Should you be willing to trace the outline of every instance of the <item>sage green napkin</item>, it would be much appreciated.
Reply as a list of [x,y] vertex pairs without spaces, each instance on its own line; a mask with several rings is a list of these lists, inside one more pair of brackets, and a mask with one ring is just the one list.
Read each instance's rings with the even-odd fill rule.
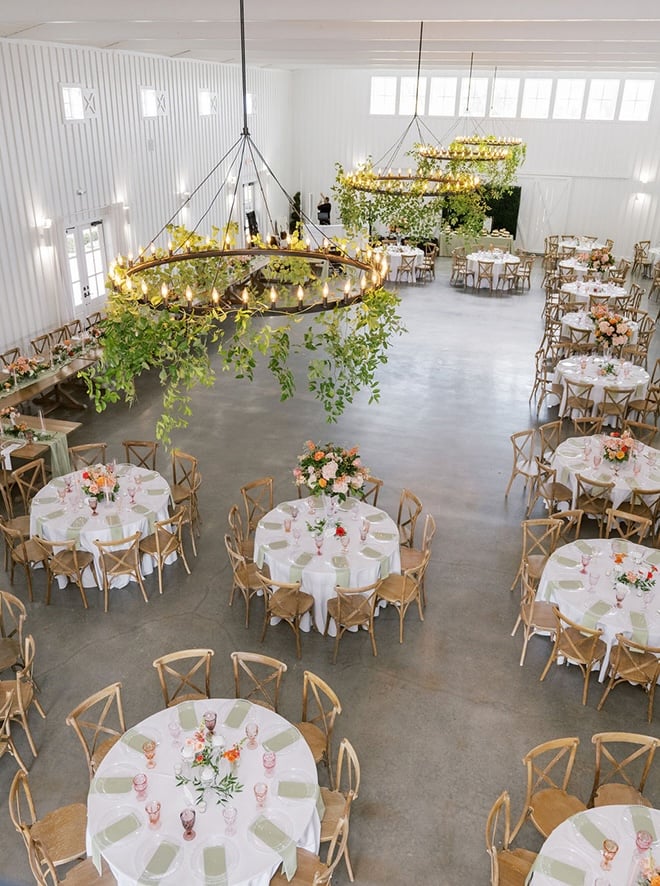
[[567,567],[576,567],[580,564],[578,562],[567,557],[561,556],[553,556],[553,561],[559,565]]
[[228,886],[226,862],[226,854],[225,847],[221,845],[205,847],[203,851],[203,867],[205,878],[205,883],[209,886]]
[[380,568],[379,577],[383,579],[387,578],[389,574],[389,556],[383,556],[381,552],[369,547],[365,547],[360,551],[363,555],[371,559],[376,559],[380,560]]
[[654,842],[658,841],[657,840],[656,832],[652,818],[647,807],[641,806],[629,806],[635,832],[642,830],[646,831],[652,835]]
[[569,886],[584,886],[585,881],[586,871],[580,869],[567,863],[541,855],[539,855],[533,865],[532,872],[536,871],[540,873],[545,873],[556,880]]
[[241,726],[252,706],[250,702],[244,699],[237,699],[225,719],[224,725],[230,728],[238,729]]
[[289,542],[285,539],[277,540],[269,543],[265,545],[268,549],[273,550],[279,550],[287,548],[289,546]]
[[45,515],[44,519],[56,519],[64,515],[66,511],[62,509],[58,509]]
[[299,740],[301,736],[299,731],[293,726],[291,726],[280,732],[263,742],[262,746],[266,749],[277,753]]
[[277,531],[275,530],[280,530],[283,528],[283,524],[279,522],[269,521],[263,521],[259,524],[263,529]]
[[304,567],[313,559],[313,555],[309,552],[302,552],[295,560],[290,568],[289,581],[292,582],[297,582],[302,580],[302,572]]
[[297,867],[296,846],[286,833],[271,821],[262,815],[257,818],[250,826],[252,833],[266,845],[275,851],[283,859],[283,866],[287,879],[291,880],[295,874]]
[[587,555],[593,555],[593,548],[585,541],[580,539],[575,542],[575,547],[577,547],[580,552]]
[[194,731],[199,725],[199,721],[196,714],[194,702],[190,701],[186,701],[177,705],[177,710],[179,718],[180,727],[185,731]]
[[368,522],[373,523],[380,522],[387,518],[386,514],[377,512],[377,513],[367,515],[366,518]]
[[636,611],[631,611],[629,615],[631,624],[633,629],[631,641],[643,645],[648,645],[649,636],[647,619],[643,613]]
[[163,840],[149,860],[138,882],[140,884],[151,884],[156,880],[160,879],[169,870],[179,851],[180,847],[173,843]]
[[163,489],[145,489],[147,490],[143,490],[147,495],[154,496],[161,496],[165,494],[165,490]]
[[290,781],[285,780],[279,782],[278,789],[278,796],[288,799],[305,799],[314,798],[316,803],[316,808],[320,819],[322,819],[325,811],[325,806],[322,799],[319,786],[310,782]]
[[579,814],[573,817],[572,822],[573,826],[576,830],[593,848],[600,852],[603,846],[603,841],[607,839],[607,835],[602,832],[585,814]]
[[130,813],[95,834],[92,838],[92,855],[93,863],[100,876],[102,872],[101,853],[103,849],[122,840],[139,829],[141,825],[140,821],[135,813]]
[[658,566],[660,565],[660,551],[654,551],[645,558],[647,563]]
[[380,531],[372,532],[373,537],[378,540],[383,541],[389,541],[397,538],[397,535],[394,533]]
[[149,736],[144,735],[134,729],[130,729],[122,736],[121,741],[126,744],[134,750],[143,753],[143,746],[146,741],[150,740]]
[[126,776],[102,777],[97,776],[93,781],[90,788],[90,792],[94,793],[113,794],[127,793],[131,791],[132,785],[132,776]]
[[283,512],[287,514],[292,515],[292,506],[287,503],[283,503],[283,504],[278,505],[278,509]]
[[571,580],[564,579],[554,582],[559,588],[567,590],[579,590],[584,588],[583,582],[579,580]]
[[141,504],[136,504],[131,506],[131,510],[136,513],[144,515],[150,513],[151,509]]
[[595,629],[597,621],[604,615],[611,611],[611,605],[603,600],[598,600],[585,612],[584,616],[581,620],[581,623],[588,628]]
[[[36,502],[38,505],[54,503],[58,501],[58,498],[53,496],[39,496]],[[62,486],[63,489],[63,483]]]
[[87,524],[88,518],[81,515],[73,520],[69,525],[66,535],[68,540],[78,541],[80,536],[81,529]]
[[336,571],[336,583],[342,587],[347,587],[350,580],[350,569],[348,559],[343,555],[336,555],[332,557],[332,564]]
[[150,482],[154,480],[158,477],[158,474],[153,472],[146,474],[140,475],[141,481],[142,483],[146,483]]
[[339,509],[347,512],[352,510],[356,505],[357,507],[357,502],[353,499],[350,498],[344,501],[340,501],[338,507]]
[[111,540],[116,541],[122,540],[124,536],[120,518],[115,514],[110,514],[105,517],[106,524],[110,527],[110,534]]

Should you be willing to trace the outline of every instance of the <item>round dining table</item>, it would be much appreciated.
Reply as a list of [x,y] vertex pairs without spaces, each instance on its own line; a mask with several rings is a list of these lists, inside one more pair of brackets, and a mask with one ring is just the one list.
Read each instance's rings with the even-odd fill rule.
[[602,448],[603,434],[581,437],[570,437],[558,445],[550,460],[551,465],[557,471],[557,480],[572,489],[575,497],[577,486],[576,478],[578,474],[601,481],[615,483],[610,495],[615,508],[629,499],[635,489],[650,490],[660,488],[660,454],[657,450],[638,441],[636,443],[637,451],[626,461],[615,466],[609,461],[602,457]]
[[614,593],[617,574],[631,571],[637,574],[647,574],[660,566],[660,551],[621,539],[579,539],[555,550],[548,560],[541,576],[537,592],[537,599],[556,604],[564,615],[576,622],[592,629],[599,628],[603,630],[602,638],[608,649],[598,677],[601,682],[605,679],[611,648],[616,641],[616,633],[622,633],[635,642],[645,645],[660,646],[660,613],[657,608],[660,601],[654,581],[650,590],[640,592],[631,586],[619,607]]
[[[388,278],[394,280],[397,272],[401,264],[402,257],[408,258],[412,257],[415,271],[422,266],[424,257],[424,251],[416,247],[392,245],[385,248],[385,254],[388,266]],[[382,253],[382,249],[373,251]]]
[[515,264],[519,264],[520,260],[518,256],[496,249],[491,250],[483,250],[471,253],[467,255],[467,263],[468,271],[473,272],[475,276],[475,285],[477,277],[479,262],[492,262],[493,268],[493,288],[496,288],[500,276],[504,269],[505,263]]
[[[126,732],[104,758],[90,786],[87,805],[87,852],[98,866],[104,858],[119,886],[157,883],[161,886],[266,886],[281,863],[291,876],[295,870],[296,846],[318,853],[323,809],[314,757],[300,732],[280,715],[243,699],[212,699],[184,702],[151,715]],[[240,756],[234,771],[241,788],[222,803],[212,785],[198,790],[200,778],[209,770],[189,763],[201,740],[208,739],[217,755],[239,743]],[[195,811],[192,839],[185,839],[180,814],[189,807]],[[155,741],[154,768],[149,768],[142,749],[145,741]],[[160,820],[153,826],[145,808],[151,800],[160,804]],[[139,798],[133,786],[133,777],[141,773],[147,776],[146,792]],[[264,806],[258,808],[254,787],[259,784],[268,786]],[[275,766],[267,775],[263,763],[265,751],[275,752]],[[256,724],[258,732],[252,749],[246,739],[247,724]],[[204,728],[206,711],[217,715],[212,735]],[[228,805],[238,812],[233,827],[222,813]],[[231,764],[225,759],[219,763],[219,777],[229,774]]]
[[[598,405],[603,399],[604,388],[609,387],[625,389],[634,388],[631,400],[642,399],[646,396],[650,378],[649,373],[642,367],[614,357],[607,358],[599,355],[576,355],[561,360],[555,365],[554,382],[563,385],[563,392],[560,403],[557,395],[553,394],[548,397],[548,406],[555,406],[559,401],[559,415],[564,416],[566,411],[566,381],[594,384],[590,396],[594,403],[592,414],[598,414]],[[616,421],[616,417],[606,416],[604,423],[610,424]]]
[[[528,881],[530,886],[638,886],[643,872],[660,863],[659,841],[660,833],[660,810],[639,806],[611,805],[591,808],[573,815],[554,828],[545,841],[532,867]],[[637,834],[643,834],[638,847]]]
[[562,249],[566,248],[571,249],[575,249],[581,253],[588,253],[593,249],[602,249],[607,245],[593,238],[579,236],[581,237],[575,237],[563,238],[558,241],[558,248]]
[[615,298],[619,298],[628,295],[627,290],[623,287],[613,283],[603,283],[595,281],[590,281],[586,282],[580,280],[568,283],[564,283],[561,287],[561,291],[570,294],[574,302],[580,303],[588,306],[590,299],[592,295],[601,296],[608,295],[608,304],[613,305]]
[[[75,540],[77,548],[93,553],[97,564],[99,551],[93,541],[119,541],[140,531],[145,538],[154,531],[155,522],[167,518],[171,493],[169,484],[158,472],[128,464],[120,464],[115,468],[119,491],[114,501],[101,500],[92,514],[82,487],[82,470],[53,479],[35,495],[30,507],[30,533],[54,542]],[[152,574],[154,567],[153,559],[145,554],[142,560],[142,575]],[[84,587],[95,587],[92,571],[88,567],[83,574]],[[129,576],[113,576],[112,587],[123,587],[129,582]],[[166,560],[168,564],[177,559],[175,553]],[[57,577],[60,584],[66,584],[66,577]],[[135,489],[132,504],[129,489]],[[101,572],[97,565],[97,574],[100,580]]]
[[[314,598],[313,617],[316,628],[321,632],[325,626],[328,600],[336,595],[335,586],[362,587],[401,570],[398,527],[386,512],[354,498],[349,498],[334,510],[330,498],[324,501],[311,497],[282,503],[260,520],[255,533],[255,561],[259,569],[266,563],[274,580],[284,582],[301,581],[301,589]],[[318,554],[311,528],[321,520],[325,520],[322,550]],[[344,530],[349,541],[345,551],[336,533],[338,523]],[[313,625],[307,613],[301,621],[301,630],[309,631]],[[331,637],[336,635],[336,627],[332,619],[327,630]],[[361,529],[364,525],[365,541],[361,541]],[[292,523],[288,532],[285,527],[290,518]]]
[[[577,311],[571,311],[563,315],[561,321],[562,335],[569,338],[571,328],[580,332],[586,331],[590,331],[589,342],[595,342],[595,324],[589,312],[585,310],[579,310]],[[624,315],[623,318],[632,332],[628,340],[628,344],[636,344],[638,336],[639,324]]]

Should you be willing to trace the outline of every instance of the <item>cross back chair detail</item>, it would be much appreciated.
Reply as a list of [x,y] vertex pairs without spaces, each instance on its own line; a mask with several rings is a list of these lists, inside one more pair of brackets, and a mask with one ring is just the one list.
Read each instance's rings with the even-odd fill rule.
[[[280,688],[283,675],[287,670],[287,665],[278,659],[257,653],[237,651],[231,653],[234,677],[236,698],[245,698],[256,704],[277,712]],[[241,693],[241,677],[249,681],[249,689]]]
[[121,694],[122,683],[116,682],[90,696],[75,707],[66,718],[66,724],[72,727],[83,748],[91,781],[106,755],[126,730]]
[[[157,672],[162,691],[165,709],[174,706],[184,701],[207,699],[211,698],[210,679],[211,658],[214,654],[213,649],[199,648],[181,650],[161,656],[154,660],[153,665]],[[201,677],[203,684],[198,683]]]

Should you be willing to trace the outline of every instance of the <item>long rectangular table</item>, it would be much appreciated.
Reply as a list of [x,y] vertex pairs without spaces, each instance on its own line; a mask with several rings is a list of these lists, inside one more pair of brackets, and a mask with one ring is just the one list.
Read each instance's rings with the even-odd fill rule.
[[[93,364],[98,358],[98,350],[91,349],[86,353],[76,357],[66,363],[41,373],[33,380],[13,386],[13,379],[12,374],[5,370],[0,373],[0,409],[11,406],[15,406],[44,394],[55,386],[59,389],[62,384],[76,377],[78,373]],[[60,388],[62,399],[70,406],[83,409],[85,405],[78,401],[67,392],[62,392]],[[12,386],[7,389],[3,386],[8,383]]]

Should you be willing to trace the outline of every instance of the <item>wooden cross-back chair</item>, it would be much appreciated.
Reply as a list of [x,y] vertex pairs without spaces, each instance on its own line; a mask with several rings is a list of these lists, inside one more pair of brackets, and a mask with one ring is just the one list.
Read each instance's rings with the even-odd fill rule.
[[314,598],[301,590],[301,581],[289,582],[278,581],[263,573],[258,571],[257,576],[260,582],[264,597],[264,620],[261,638],[263,644],[271,619],[275,618],[287,623],[293,631],[296,644],[296,652],[298,660],[302,656],[300,623],[303,616],[308,613],[313,617]]
[[[321,787],[321,795],[325,809],[321,822],[321,844],[326,843],[332,840],[342,817],[349,819],[353,802],[358,798],[361,780],[361,770],[359,760],[353,746],[347,738],[343,738],[339,747],[335,772],[335,779],[331,788]],[[350,882],[354,882],[354,876],[347,842],[343,854]]]
[[140,588],[144,601],[148,603],[148,597],[145,589],[141,572],[139,544],[142,532],[138,531],[132,535],[120,539],[107,541],[93,540],[99,552],[99,563],[102,573],[104,596],[104,611],[108,612],[110,587],[112,578],[119,576],[128,576],[136,581]]
[[522,592],[519,614],[510,636],[515,635],[521,622],[523,626],[523,644],[519,665],[523,666],[529,641],[535,635],[550,637],[555,633],[555,617],[550,603],[536,600],[536,589],[529,581],[527,565],[524,565],[522,576]]
[[301,722],[295,724],[307,742],[314,757],[316,763],[322,762],[327,766],[330,778],[332,782],[332,768],[331,749],[332,737],[336,719],[341,714],[342,706],[336,693],[327,683],[311,671],[305,671],[303,678],[302,713]]
[[[161,656],[153,661],[153,667],[157,670],[165,707],[168,708],[185,701],[211,698],[210,677],[211,659],[214,653],[212,649],[195,648],[182,650]],[[204,682],[199,683],[200,679]]]
[[397,517],[397,525],[399,530],[400,544],[403,547],[414,547],[414,539],[417,520],[422,511],[422,504],[420,499],[412,492],[405,488],[401,492]]
[[539,500],[543,500],[549,512],[555,511],[560,503],[566,503],[570,508],[573,498],[573,493],[571,489],[557,480],[557,471],[548,464],[541,461],[540,457],[536,457],[538,469],[533,485],[530,491],[529,502],[526,512],[528,516],[532,513],[534,507]]
[[29,462],[14,470],[11,476],[19,491],[23,505],[25,514],[29,514],[31,502],[35,495],[46,485],[47,481],[45,466],[45,461],[42,457]]
[[80,470],[98,464],[106,464],[107,450],[108,443],[103,442],[97,443],[83,444],[69,448],[69,454],[72,466],[74,470]]
[[593,629],[569,619],[555,604],[553,608],[555,619],[554,643],[547,663],[540,677],[541,681],[545,680],[552,664],[562,662],[576,665],[581,671],[583,678],[582,704],[586,705],[588,694],[590,676],[595,666],[602,663],[607,652],[607,646],[601,638],[603,633],[603,629]]
[[411,255],[409,256],[401,254],[401,260],[395,275],[395,282],[402,282],[405,277],[408,282],[415,282],[416,266],[416,255]]
[[628,511],[611,508],[607,512],[607,520],[605,536],[609,538],[613,532],[620,538],[641,544],[646,536],[652,528],[652,523],[651,519],[633,513]]
[[121,694],[122,683],[115,682],[91,695],[74,708],[66,718],[66,724],[72,727],[83,748],[91,781],[106,755],[126,730]]
[[84,608],[88,609],[88,603],[83,581],[83,572],[87,567],[91,570],[95,583],[99,585],[95,567],[93,554],[78,548],[76,540],[62,541],[51,541],[35,535],[34,539],[43,550],[46,556],[47,580],[46,605],[50,605],[51,597],[51,591],[53,580],[60,576],[73,581],[79,589]]
[[514,884],[523,884],[536,858],[536,853],[521,848],[511,849],[510,797],[508,792],[504,790],[496,800],[490,810],[487,818],[485,831],[487,852],[490,858],[491,868],[490,886],[514,886]]
[[522,535],[522,549],[521,560],[510,590],[513,591],[518,581],[521,577],[524,566],[527,565],[529,580],[536,586],[547,561],[556,548],[560,530],[560,524],[552,518],[535,518],[521,521]]
[[235,503],[230,509],[228,515],[228,521],[233,537],[233,541],[236,548],[247,561],[253,560],[254,556],[254,538],[246,536],[239,508]]
[[184,550],[182,532],[184,513],[183,507],[179,507],[172,515],[162,520],[154,522],[154,529],[153,533],[139,540],[139,551],[144,555],[150,556],[157,566],[159,589],[159,594],[163,594],[163,569],[168,558],[175,554],[181,558],[187,574],[191,574]]
[[0,759],[6,753],[13,757],[20,769],[27,773],[27,768],[20,755],[12,739],[10,728],[10,721],[13,702],[13,695],[12,691],[4,691],[0,696]]
[[648,697],[647,712],[648,723],[652,722],[655,690],[660,676],[660,647],[654,647],[637,642],[618,632],[616,636],[617,642],[612,649],[608,669],[608,681],[604,692],[598,705],[598,710],[601,710],[610,692],[618,685],[625,682],[641,687]]
[[273,509],[273,477],[268,476],[253,481],[241,487],[241,493],[245,510],[246,523],[248,537],[253,534],[260,519]]
[[622,805],[640,805],[652,808],[653,804],[644,794],[645,787],[660,741],[659,737],[625,732],[605,732],[593,734],[592,739],[595,748],[595,765],[594,780],[589,802],[589,806]]
[[342,817],[338,822],[336,830],[331,839],[325,861],[323,863],[318,855],[300,847],[296,849],[296,871],[291,880],[281,869],[271,878],[269,886],[328,886],[332,881],[333,875],[339,863],[344,856],[349,834],[349,821],[347,817]]
[[23,664],[23,630],[27,615],[26,607],[20,599],[9,592],[0,590],[0,672],[10,669],[20,668]]
[[581,474],[576,474],[576,493],[575,504],[577,508],[583,510],[585,514],[593,518],[598,522],[599,530],[599,537],[603,535],[607,514],[607,510],[613,506],[610,495],[614,487],[614,482],[603,481],[588,477]]
[[56,868],[41,840],[34,838],[28,833],[27,847],[28,851],[28,861],[33,875],[38,886],[70,886],[111,886],[115,886],[116,880],[101,858],[103,874],[99,876],[91,857],[77,863],[67,870],[64,880],[59,879]]
[[238,549],[235,541],[226,533],[224,539],[232,570],[232,588],[228,605],[233,606],[234,597],[237,590],[242,594],[246,607],[245,627],[249,627],[250,608],[251,601],[263,588],[256,565],[252,560],[248,561]]
[[370,584],[354,588],[343,587],[338,585],[335,588],[336,596],[330,598],[327,602],[327,611],[324,636],[327,636],[331,618],[334,620],[336,629],[333,658],[333,665],[336,661],[340,640],[346,631],[363,628],[368,632],[371,642],[373,655],[377,657],[377,649],[374,626],[375,610],[377,604],[379,591],[382,581],[380,579]]
[[365,478],[364,484],[361,490],[362,500],[376,507],[380,491],[383,485],[383,480],[370,475]]
[[131,440],[125,440],[122,442],[125,452],[126,462],[152,471],[156,469],[156,464],[157,452],[159,444],[157,441]]
[[19,348],[15,347],[10,349],[7,351],[0,354],[0,362],[6,367],[17,360],[21,353]]
[[[287,665],[278,659],[257,653],[237,651],[231,653],[234,677],[236,698],[245,698],[256,704],[277,712],[280,688],[283,675],[287,670]],[[241,678],[249,680],[249,686],[248,690],[242,690]]]
[[5,544],[5,555],[8,560],[10,569],[10,582],[13,586],[14,580],[15,566],[20,564],[25,570],[29,599],[31,603],[34,599],[32,580],[32,565],[39,563],[45,563],[46,553],[34,538],[26,538],[21,530],[13,528],[7,520],[0,515],[0,531],[3,536]]
[[536,429],[528,429],[514,433],[510,437],[513,449],[513,468],[505,492],[505,499],[509,493],[515,478],[519,476],[524,479],[524,489],[526,489],[528,482],[536,476],[537,468],[534,458],[534,452],[536,440]]
[[35,643],[32,635],[25,636],[22,656],[23,662],[21,669],[17,671],[14,680],[8,680],[0,681],[0,694],[11,693],[11,705],[8,717],[10,721],[20,723],[25,733],[34,757],[38,755],[29,724],[28,717],[30,709],[33,705],[44,720],[46,715],[36,696],[37,688],[33,675],[35,652]]
[[420,563],[400,573],[391,573],[381,581],[378,590],[378,598],[395,607],[399,617],[399,642],[403,644],[404,632],[404,622],[407,611],[413,603],[417,604],[420,621],[424,621],[422,591],[425,573],[430,559],[431,550],[427,549]]

